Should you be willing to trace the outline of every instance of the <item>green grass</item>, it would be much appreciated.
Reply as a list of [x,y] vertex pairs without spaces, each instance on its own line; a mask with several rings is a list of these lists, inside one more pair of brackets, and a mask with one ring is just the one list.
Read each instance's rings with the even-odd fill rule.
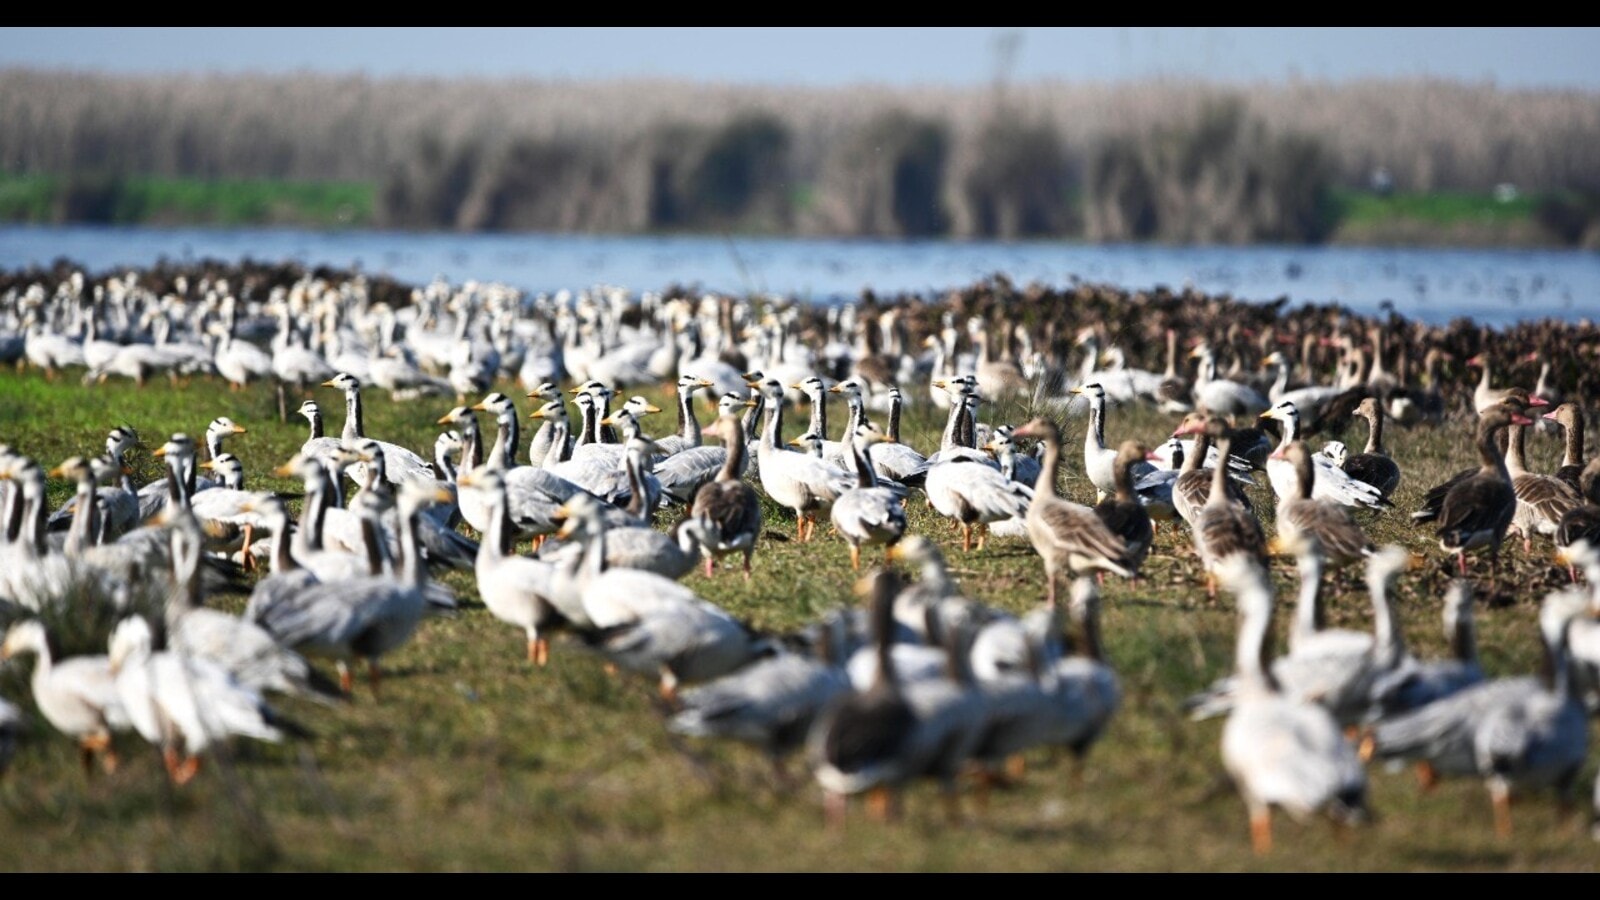
[[213,179],[140,176],[70,179],[47,176],[0,174],[0,220],[31,222],[85,219],[113,224],[294,225],[329,228],[370,226],[374,220],[374,188],[371,184],[352,182],[302,182],[267,179]]
[[[1206,601],[1187,534],[1164,526],[1142,581],[1106,583],[1105,636],[1126,695],[1122,710],[1076,781],[1068,756],[1036,751],[1022,785],[993,794],[981,812],[968,793],[966,825],[946,824],[931,786],[911,790],[901,822],[879,826],[854,805],[843,833],[824,828],[819,791],[807,778],[778,789],[762,757],[742,747],[689,741],[668,736],[653,683],[611,674],[573,642],[556,641],[547,669],[526,664],[522,632],[495,621],[477,600],[470,575],[447,576],[464,601],[459,615],[426,621],[412,642],[388,657],[381,700],[360,683],[353,703],[335,710],[288,700],[279,705],[316,734],[293,745],[240,745],[183,789],[168,786],[154,751],[131,734],[118,738],[124,764],[114,775],[84,778],[73,744],[38,719],[0,789],[0,870],[97,870],[1117,871],[1594,870],[1598,860],[1581,811],[1563,818],[1547,795],[1517,805],[1515,840],[1495,839],[1486,792],[1476,781],[1449,782],[1423,795],[1408,775],[1371,771],[1375,826],[1340,836],[1323,822],[1276,821],[1276,850],[1264,859],[1251,855],[1243,806],[1223,779],[1218,750],[1221,722],[1191,723],[1178,712],[1182,697],[1230,669],[1236,617],[1230,600]],[[152,448],[176,429],[198,436],[210,418],[226,414],[250,429],[228,445],[246,464],[250,487],[298,491],[301,486],[266,475],[306,438],[303,426],[278,423],[270,388],[233,394],[217,383],[79,386],[73,372],[49,384],[38,373],[0,373],[0,439],[52,466],[71,454],[98,452],[111,426],[132,423]],[[792,543],[792,518],[770,507],[751,583],[728,571],[684,580],[694,590],[762,628],[789,629],[853,598],[846,546],[822,528],[814,545]],[[1406,639],[1419,656],[1441,656],[1440,600],[1451,566],[1406,516],[1427,486],[1471,461],[1463,425],[1438,430],[1393,431],[1389,442],[1406,470],[1393,513],[1361,515],[1375,538],[1429,553],[1428,569],[1402,577],[1398,605]],[[970,595],[1019,613],[1042,601],[1042,568],[1026,541],[995,539],[985,551],[962,554],[958,536],[914,499],[911,528],[936,537]],[[1509,547],[1508,595],[1477,613],[1485,665],[1496,675],[1534,670],[1536,598],[1565,579],[1549,565],[1546,543],[1531,560]],[[455,400],[398,404],[369,391],[368,432],[413,448],[431,447],[435,421]],[[1347,573],[1330,596],[1330,625],[1368,629],[1371,609],[1357,578]],[[1115,409],[1107,437],[1156,440],[1176,424],[1156,413]],[[0,693],[32,710],[23,663],[0,666]],[[938,440],[933,414],[916,412],[906,421],[907,442],[926,451]],[[1092,500],[1076,449],[1068,453],[1063,486],[1077,500]],[[1560,453],[1555,441],[1534,440],[1530,449],[1546,470]],[[985,409],[986,421],[1021,421],[1028,410],[1006,406]],[[1285,602],[1293,591],[1292,567],[1280,562],[1273,573]],[[1066,438],[1079,448],[1084,422],[1071,419]],[[160,470],[148,456],[136,460],[141,480]],[[211,602],[237,612],[244,598],[227,595]],[[340,408],[336,391],[316,391],[325,408]],[[1257,507],[1270,519],[1272,502],[1257,489]],[[71,487],[52,482],[57,503]],[[665,408],[661,391],[643,391]]]
[[1336,222],[1341,226],[1364,227],[1404,220],[1441,227],[1469,224],[1479,225],[1504,224],[1529,220],[1534,216],[1538,203],[1538,196],[1520,195],[1502,202],[1491,195],[1467,192],[1445,191],[1417,193],[1396,193],[1385,196],[1363,191],[1342,190],[1332,193]]

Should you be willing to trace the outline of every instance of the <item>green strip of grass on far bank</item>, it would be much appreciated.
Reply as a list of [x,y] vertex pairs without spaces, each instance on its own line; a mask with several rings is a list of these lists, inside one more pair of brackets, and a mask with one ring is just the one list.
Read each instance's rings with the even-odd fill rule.
[[373,225],[374,189],[370,184],[355,182],[307,182],[266,179],[205,179],[150,176],[57,176],[0,174],[0,221],[43,223],[89,222],[115,224],[297,225],[320,227],[357,227]]
[[1336,221],[1342,226],[1367,226],[1402,220],[1408,220],[1440,226],[1464,224],[1495,224],[1529,220],[1536,214],[1538,196],[1518,194],[1502,200],[1491,194],[1448,191],[1417,193],[1396,193],[1385,195],[1362,191],[1335,190],[1332,195]]

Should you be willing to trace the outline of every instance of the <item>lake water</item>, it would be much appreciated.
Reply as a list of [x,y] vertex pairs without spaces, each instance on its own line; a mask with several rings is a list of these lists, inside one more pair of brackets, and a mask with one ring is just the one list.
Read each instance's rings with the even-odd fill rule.
[[1548,317],[1573,320],[1600,315],[1600,254],[1579,251],[1267,246],[1245,247],[1187,247],[1026,242],[901,241],[727,237],[420,233],[246,229],[0,226],[0,266],[9,269],[66,257],[96,272],[111,267],[148,265],[159,260],[240,259],[351,267],[416,283],[440,276],[457,283],[469,279],[501,281],[535,292],[609,284],[654,291],[675,283],[734,293],[771,292],[820,303],[853,297],[868,286],[879,293],[936,292],[1000,272],[1017,281],[1065,285],[1075,278],[1133,288],[1186,285],[1251,301],[1340,302],[1360,312],[1376,312],[1387,302],[1402,314],[1439,324],[1464,315],[1492,325]]

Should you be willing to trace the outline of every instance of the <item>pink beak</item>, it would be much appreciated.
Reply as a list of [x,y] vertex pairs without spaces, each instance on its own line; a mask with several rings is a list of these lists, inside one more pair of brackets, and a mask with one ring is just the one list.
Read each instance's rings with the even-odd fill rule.
[[1549,401],[1541,397],[1535,396],[1530,396],[1529,406],[1536,407],[1547,406],[1549,405]]
[[1554,420],[1557,418],[1557,414],[1554,410],[1543,415],[1542,418],[1548,420]]

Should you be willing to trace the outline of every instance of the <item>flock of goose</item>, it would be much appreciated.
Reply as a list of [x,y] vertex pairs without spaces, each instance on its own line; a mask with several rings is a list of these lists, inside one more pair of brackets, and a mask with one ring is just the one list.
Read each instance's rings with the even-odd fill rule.
[[[222,444],[247,429],[220,417],[196,441],[175,433],[158,450],[166,477],[137,487],[123,458],[140,442],[131,426],[111,430],[102,457],[72,457],[50,471],[15,447],[0,448],[0,602],[11,624],[0,654],[34,654],[33,701],[49,723],[112,768],[113,733],[132,729],[159,749],[175,783],[193,778],[207,749],[234,738],[277,741],[301,731],[267,699],[283,693],[335,704],[353,690],[350,664],[365,661],[376,694],[383,659],[457,598],[429,569],[470,570],[488,613],[525,634],[529,661],[548,664],[554,635],[657,683],[676,733],[756,744],[779,771],[801,753],[840,824],[850,795],[868,794],[875,814],[892,815],[899,788],[935,779],[955,812],[963,775],[986,787],[1018,776],[1020,754],[1037,746],[1068,747],[1080,761],[1118,712],[1121,691],[1100,637],[1100,581],[1138,578],[1161,526],[1186,527],[1208,588],[1234,597],[1240,614],[1235,673],[1188,700],[1194,717],[1227,715],[1220,754],[1247,807],[1254,847],[1270,849],[1272,809],[1357,823],[1368,817],[1366,759],[1413,760],[1428,774],[1483,778],[1500,832],[1509,834],[1512,793],[1571,786],[1586,761],[1588,718],[1600,704],[1600,461],[1584,461],[1585,416],[1578,401],[1590,372],[1565,365],[1600,349],[1597,332],[1576,325],[1551,338],[1537,386],[1496,388],[1492,361],[1527,355],[1470,343],[1461,330],[1173,295],[1121,295],[1084,285],[1058,292],[988,281],[932,304],[912,297],[822,308],[610,290],[532,297],[500,285],[439,283],[379,301],[362,278],[305,278],[273,285],[261,272],[157,272],[86,280],[81,275],[11,284],[0,298],[0,358],[55,373],[81,366],[84,382],[212,375],[236,387],[275,381],[283,397],[332,388],[346,401],[341,435],[329,436],[316,398],[299,405],[308,438],[273,474],[304,481],[304,504],[294,521],[280,495],[244,489],[244,464]],[[1404,470],[1385,445],[1385,423],[1461,430],[1472,416],[1479,464],[1435,488],[1412,518],[1467,576],[1469,552],[1487,550],[1494,566],[1507,535],[1550,542],[1571,568],[1573,585],[1542,600],[1538,632],[1550,664],[1540,676],[1489,679],[1475,661],[1470,582],[1455,583],[1442,607],[1455,655],[1438,661],[1410,655],[1387,598],[1413,556],[1369,540],[1362,524],[1390,511]],[[749,579],[775,507],[793,513],[795,541],[815,541],[821,517],[848,545],[853,569],[876,550],[919,571],[915,581],[882,567],[861,576],[855,602],[792,634],[763,634],[680,582],[731,557]],[[991,535],[1027,540],[1043,563],[1044,602],[1023,617],[977,601],[952,578],[938,543],[908,531],[907,508],[921,503],[951,521],[965,552],[981,553]],[[445,429],[423,453],[366,434],[362,393],[376,386],[398,399],[437,397]],[[1326,571],[1363,566],[1376,628],[1370,633],[1321,626]],[[50,630],[90,597],[124,615],[101,650],[53,659]],[[1269,558],[1292,554],[1301,578],[1287,653],[1272,655]],[[1136,403],[1182,418],[1168,438],[1107,444],[1107,417]],[[1062,493],[1063,421],[1086,415],[1081,470],[1099,496],[1091,507]],[[1566,432],[1564,467],[1551,475],[1528,470],[1524,433],[1544,423]],[[900,436],[903,409],[927,404],[946,419],[939,446],[921,454]],[[666,382],[675,388],[677,430],[652,439],[647,418],[663,411],[630,389]],[[1305,443],[1355,417],[1369,425],[1363,452]],[[1260,470],[1276,498],[1272,542],[1245,490]],[[242,617],[204,605],[258,567]],[[10,754],[23,716],[0,700],[0,754]],[[74,499],[57,511],[46,503],[47,476],[75,480]],[[1457,357],[1482,371],[1473,392],[1440,374]],[[1020,423],[981,422],[984,407],[1039,412]],[[849,419],[836,441],[826,418],[830,397],[845,400]],[[801,402],[810,410],[805,432],[785,442],[785,417]],[[702,424],[693,398],[703,392],[718,412]],[[518,382],[532,409],[492,387]],[[1131,368],[1163,348],[1166,370]],[[335,661],[337,685],[305,657]],[[172,585],[153,602],[143,596],[153,580]]]

